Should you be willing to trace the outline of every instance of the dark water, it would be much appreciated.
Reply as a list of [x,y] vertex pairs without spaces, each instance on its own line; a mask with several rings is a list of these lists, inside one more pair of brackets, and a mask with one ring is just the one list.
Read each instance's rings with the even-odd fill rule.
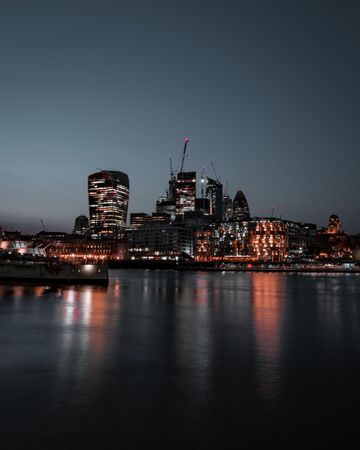
[[0,446],[5,449],[85,449],[89,448],[158,449],[161,445],[168,449],[219,448],[357,448],[350,440],[358,438],[360,393],[360,277],[355,275],[204,273],[161,271],[128,271],[113,271],[110,287],[63,287],[48,289],[41,287],[0,286]]

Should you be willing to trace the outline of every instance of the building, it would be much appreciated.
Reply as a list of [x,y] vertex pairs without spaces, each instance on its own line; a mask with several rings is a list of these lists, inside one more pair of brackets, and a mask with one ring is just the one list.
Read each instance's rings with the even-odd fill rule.
[[105,170],[89,175],[88,180],[89,211],[90,213],[90,224],[92,236],[98,238],[104,237],[115,238],[120,237],[126,224],[129,198],[129,178],[124,172],[110,170],[108,171]]
[[152,221],[137,229],[128,230],[129,255],[131,259],[147,259],[164,260],[168,259],[173,260],[177,259],[184,254],[191,255],[193,247],[192,237],[192,231],[185,227],[171,223],[154,222]]
[[145,213],[131,213],[130,216],[130,227],[133,229],[137,229],[144,225],[146,223],[151,219],[151,216],[149,214]]
[[248,203],[244,194],[242,191],[238,191],[235,196],[233,202],[233,214],[232,216],[233,220],[238,221],[250,220],[250,213]]
[[211,178],[207,177],[206,197],[209,201],[209,212],[213,217],[215,221],[221,221],[223,217],[223,185],[218,181]]
[[288,255],[289,259],[295,260],[301,258],[307,257],[311,257],[314,255],[315,245],[316,229],[316,225],[311,223],[300,223],[286,220],[287,227],[288,245]]
[[89,233],[90,229],[89,219],[84,215],[82,214],[75,219],[74,229],[73,230],[73,234],[78,235],[86,235]]
[[267,262],[283,262],[288,252],[288,224],[283,220],[270,217],[272,218],[256,218],[249,222],[249,241],[248,243],[250,256],[256,260]]
[[319,229],[316,236],[316,241],[315,245],[316,249],[316,256],[320,259],[346,259],[350,258],[351,254],[349,239],[348,235],[344,232],[339,217],[334,214],[330,216],[327,228]]
[[224,221],[228,221],[232,219],[233,213],[233,203],[230,197],[226,192],[223,197],[223,219]]
[[222,222],[217,225],[214,231],[215,244],[214,245],[214,255],[224,257],[240,257],[247,256],[248,252],[248,222],[245,221],[241,222],[232,221],[228,222]]
[[212,227],[205,228],[199,229],[195,232],[195,259],[198,261],[212,261],[214,253],[214,231]]
[[160,195],[156,203],[156,212],[159,213],[164,213],[168,214],[171,218],[171,220],[174,220],[176,215],[176,208],[175,201],[172,197],[168,197],[164,195]]
[[164,213],[155,212],[150,216],[149,214],[145,213],[131,213],[130,216],[130,225],[131,229],[136,229],[140,228],[146,224],[151,223],[169,223],[171,220],[170,214]]
[[183,215],[187,212],[195,210],[196,188],[196,172],[179,172],[175,184],[175,197],[176,215]]
[[97,262],[102,261],[107,261],[111,260],[116,261],[125,259],[127,254],[127,243],[123,240],[106,238],[108,239],[76,239],[57,241],[53,241],[46,249],[48,256],[53,256],[65,261]]

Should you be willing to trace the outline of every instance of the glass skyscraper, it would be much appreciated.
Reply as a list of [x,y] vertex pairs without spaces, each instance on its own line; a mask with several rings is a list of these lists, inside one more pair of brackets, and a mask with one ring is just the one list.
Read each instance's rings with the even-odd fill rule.
[[129,180],[128,175],[120,171],[106,170],[91,174],[88,178],[89,211],[90,215],[90,225],[92,233],[95,237],[119,237],[126,224],[129,196]]
[[176,215],[184,215],[184,213],[195,210],[196,188],[196,172],[179,172],[175,184],[175,193]]
[[248,203],[244,194],[242,191],[237,191],[237,192],[233,201],[233,220],[238,221],[250,220],[250,212],[249,208]]

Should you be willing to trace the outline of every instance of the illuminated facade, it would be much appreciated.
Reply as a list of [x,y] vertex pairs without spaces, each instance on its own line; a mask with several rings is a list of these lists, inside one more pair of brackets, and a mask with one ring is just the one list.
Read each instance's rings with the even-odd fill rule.
[[192,254],[192,231],[184,227],[168,223],[154,222],[150,222],[139,228],[128,231],[129,253],[130,259],[178,259],[183,253]]
[[156,212],[159,213],[164,213],[168,214],[171,218],[171,220],[174,220],[176,215],[176,209],[175,200],[172,198],[168,197],[164,195],[160,195],[156,203]]
[[175,185],[175,195],[176,215],[183,215],[187,212],[195,210],[196,188],[196,172],[181,172],[178,173]]
[[124,241],[105,239],[98,239],[94,240],[80,240],[58,241],[54,241],[46,250],[48,256],[54,256],[66,261],[69,260],[73,261],[90,262],[113,260],[120,260],[125,259],[127,252],[127,245]]
[[137,229],[139,228],[149,221],[151,217],[146,213],[131,213],[130,216],[130,227],[133,229]]
[[211,178],[207,177],[206,197],[209,201],[209,214],[213,216],[216,221],[221,221],[223,216],[223,187],[221,183]]
[[288,249],[288,226],[286,222],[282,220],[274,218],[258,218],[249,222],[249,254],[256,260],[268,262],[282,262],[287,255]]
[[210,261],[213,259],[214,249],[214,230],[211,228],[206,229],[201,229],[196,231],[195,236],[195,259],[198,261]]
[[343,234],[343,231],[339,216],[334,214],[330,216],[328,225],[327,232],[329,234]]
[[216,225],[197,230],[195,234],[195,255],[197,260],[217,260],[230,259],[237,260],[240,258],[241,260],[248,256],[248,222],[223,222]]
[[226,192],[223,197],[223,219],[224,221],[228,221],[232,219],[233,213],[233,203],[230,197]]
[[248,238],[248,222],[226,222],[218,225],[215,230],[215,235],[214,256],[243,256],[247,255],[248,250],[247,246]]
[[159,213],[155,212],[157,213],[152,213],[152,215],[151,216],[145,213],[134,213],[130,214],[130,227],[133,229],[137,229],[144,226],[146,224],[153,223],[151,224],[162,223],[168,223],[172,220],[171,219],[170,215],[166,213]]
[[330,216],[328,226],[327,228],[318,230],[316,237],[316,254],[319,259],[344,259],[351,257],[351,252],[348,235],[344,232],[339,217],[334,214]]
[[120,236],[126,224],[129,196],[129,181],[128,177],[124,172],[112,171],[102,171],[89,175],[88,180],[89,212],[90,210],[90,225],[93,237],[108,237],[115,238]]

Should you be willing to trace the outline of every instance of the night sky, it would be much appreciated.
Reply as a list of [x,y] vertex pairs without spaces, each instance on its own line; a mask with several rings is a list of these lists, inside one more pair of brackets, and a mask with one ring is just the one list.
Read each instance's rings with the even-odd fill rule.
[[330,214],[338,213],[347,232],[360,232],[359,190],[360,94],[360,2],[324,0],[223,1],[77,0],[0,0],[0,223],[8,228],[33,232],[41,230],[40,218],[50,230],[71,231],[76,216],[82,213],[88,215],[87,176],[99,168],[125,171],[130,177],[130,212],[153,212],[158,195],[165,192],[170,173],[169,156],[173,158],[174,168],[179,168],[184,138],[191,137],[185,169],[200,172],[205,165],[207,175],[214,176],[209,162],[213,160],[222,181],[229,180],[229,194],[233,197],[238,189],[244,190],[252,215],[270,215],[275,204],[275,215],[294,220],[326,225]]

